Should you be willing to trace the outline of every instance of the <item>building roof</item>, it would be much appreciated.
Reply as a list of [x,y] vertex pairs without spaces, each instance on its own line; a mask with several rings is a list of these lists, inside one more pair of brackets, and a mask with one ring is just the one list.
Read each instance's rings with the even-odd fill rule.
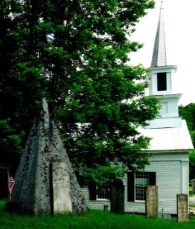
[[162,152],[179,151],[189,151],[193,149],[193,147],[190,135],[185,120],[182,120],[182,125],[178,127],[165,128],[147,129],[142,127],[137,130],[143,135],[151,138],[150,145],[148,151],[158,152],[158,151]]
[[161,5],[159,19],[156,34],[154,45],[152,60],[151,64],[151,68],[156,67],[162,66],[166,66],[167,65],[166,50],[165,33],[164,24],[163,7],[163,1],[161,1]]

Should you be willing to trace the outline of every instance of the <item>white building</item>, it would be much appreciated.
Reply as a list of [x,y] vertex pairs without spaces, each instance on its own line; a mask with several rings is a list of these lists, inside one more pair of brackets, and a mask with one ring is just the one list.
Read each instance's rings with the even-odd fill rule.
[[[177,213],[177,194],[188,194],[189,180],[189,159],[188,155],[189,151],[193,149],[193,146],[185,120],[181,120],[178,111],[178,104],[181,94],[175,94],[172,90],[172,85],[176,79],[176,73],[177,67],[173,65],[167,65],[166,56],[166,49],[164,31],[163,10],[163,6],[161,5],[159,20],[156,35],[151,66],[151,76],[149,92],[149,96],[155,96],[159,98],[161,105],[160,116],[154,120],[150,121],[148,126],[143,128],[139,128],[140,133],[144,135],[152,138],[150,143],[149,154],[150,165],[145,166],[145,171],[136,173],[130,172],[123,178],[124,190],[124,208],[125,212],[130,212],[145,213],[145,185],[158,185],[158,199],[159,213],[162,212],[169,215]],[[93,190],[83,189],[84,194],[89,208],[94,209],[104,209],[104,205],[111,206],[107,194],[109,195],[109,187],[107,188],[96,187]]]

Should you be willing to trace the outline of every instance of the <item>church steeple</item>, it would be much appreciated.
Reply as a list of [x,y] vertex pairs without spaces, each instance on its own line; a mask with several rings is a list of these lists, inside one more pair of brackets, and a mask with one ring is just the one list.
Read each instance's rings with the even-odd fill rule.
[[164,17],[163,12],[164,10],[163,5],[163,1],[161,1],[161,4],[159,18],[154,45],[150,71],[150,77],[149,96],[154,96],[159,98],[161,107],[159,117],[149,122],[151,124],[146,128],[165,128],[179,126],[181,125],[181,120],[179,117],[178,108],[178,104],[181,94],[174,94],[172,86],[174,77],[178,66],[172,65],[167,65],[166,46],[165,38]]
[[164,9],[163,5],[163,1],[161,1],[160,11],[157,29],[156,31],[156,35],[154,43],[154,47],[153,52],[151,64],[151,74],[150,85],[149,94],[152,95],[168,95],[172,94],[172,79],[174,74],[175,74],[177,67],[173,65],[167,65],[166,47],[165,36],[164,17],[163,13]]
[[166,52],[165,32],[164,25],[163,5],[163,1],[161,1],[161,5],[159,18],[158,25],[156,33],[155,41],[154,45],[153,54],[152,58],[151,67],[165,66],[167,65]]

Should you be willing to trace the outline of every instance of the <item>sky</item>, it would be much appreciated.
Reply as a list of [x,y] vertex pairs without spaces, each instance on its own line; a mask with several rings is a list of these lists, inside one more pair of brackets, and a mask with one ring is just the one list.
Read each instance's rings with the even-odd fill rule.
[[[164,15],[165,37],[166,41],[167,57],[167,65],[177,65],[177,70],[176,74],[173,79],[172,85],[175,93],[182,93],[182,96],[179,102],[179,105],[187,106],[190,103],[195,103],[195,0],[163,0]],[[135,41],[144,44],[144,47],[135,53],[131,54],[131,64],[135,65],[139,64],[143,64],[146,68],[150,67],[152,56],[155,36],[158,22],[161,2],[161,0],[155,0],[155,8],[147,11],[147,15],[140,19],[140,20],[136,27],[136,31],[131,38]]]

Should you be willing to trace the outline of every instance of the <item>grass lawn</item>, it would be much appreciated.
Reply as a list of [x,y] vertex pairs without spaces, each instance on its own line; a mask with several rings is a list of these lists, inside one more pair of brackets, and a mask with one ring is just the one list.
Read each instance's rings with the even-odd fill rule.
[[37,216],[39,217],[31,216],[27,216],[10,213],[4,211],[4,201],[0,201],[0,229],[54,229],[76,229],[74,228],[83,229],[162,229],[166,229],[182,228],[186,229],[191,228],[195,228],[195,220],[190,220],[190,222],[185,224],[177,222],[173,220],[157,219],[148,219],[143,216],[127,214],[121,215],[114,214],[106,211],[90,210],[88,214],[73,215],[75,214],[52,216]]

